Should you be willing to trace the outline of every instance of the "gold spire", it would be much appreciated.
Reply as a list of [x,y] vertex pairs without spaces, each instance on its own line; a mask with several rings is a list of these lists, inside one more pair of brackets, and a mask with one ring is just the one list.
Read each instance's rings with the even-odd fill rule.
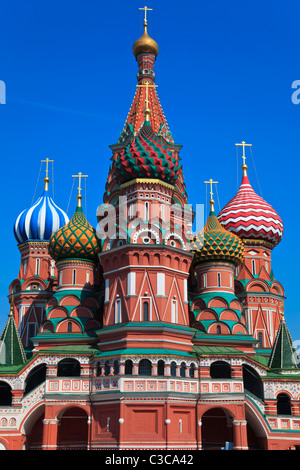
[[145,107],[144,113],[145,117],[145,121],[149,122],[150,120],[150,115],[151,111],[149,107],[149,87],[154,88],[155,88],[158,86],[154,84],[149,83],[151,82],[146,81],[145,84],[137,85],[138,88],[146,88]]
[[215,211],[214,206],[215,201],[213,199],[213,193],[212,186],[214,183],[217,184],[219,183],[217,181],[213,181],[213,179],[208,180],[210,181],[204,181],[205,184],[210,184],[210,194],[211,198],[209,202],[211,207],[210,209],[212,213],[213,212]]
[[245,150],[245,146],[251,147],[253,145],[251,144],[246,144],[245,141],[242,141],[242,143],[234,144],[237,146],[242,146],[243,148],[243,157],[242,155],[243,163],[242,168],[243,172],[243,176],[247,176],[247,168],[248,168],[245,162],[246,161]]
[[151,53],[155,55],[155,57],[158,55],[159,49],[157,44],[153,39],[149,37],[147,30],[148,23],[147,22],[147,11],[152,11],[152,9],[151,9],[146,6],[144,8],[140,8],[140,10],[144,10],[145,12],[144,25],[144,32],[142,36],[134,43],[133,48],[133,52],[136,58],[138,54],[143,53]]
[[44,190],[46,191],[50,190],[49,189],[48,185],[50,180],[48,176],[49,170],[49,164],[50,162],[54,162],[54,160],[49,160],[49,158],[45,159],[47,160],[41,160],[42,163],[46,162],[46,177],[44,179],[45,185]]
[[10,304],[10,311],[9,315],[10,317],[13,316],[14,306],[14,296],[12,293]]
[[81,201],[82,199],[81,191],[82,191],[81,183],[81,179],[83,178],[87,178],[88,176],[89,175],[84,175],[80,172],[79,171],[78,175],[72,175],[73,178],[79,178],[79,183],[77,199],[78,199],[78,203],[77,205],[78,207],[82,207]]

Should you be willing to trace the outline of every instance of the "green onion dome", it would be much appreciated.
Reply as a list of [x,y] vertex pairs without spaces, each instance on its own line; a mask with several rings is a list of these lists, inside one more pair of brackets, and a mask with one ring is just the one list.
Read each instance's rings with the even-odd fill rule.
[[53,234],[49,242],[49,253],[56,262],[64,259],[82,259],[95,261],[100,250],[100,244],[96,236],[96,231],[88,222],[82,210],[80,198],[78,200],[78,204],[75,213],[69,222]]
[[159,179],[172,185],[177,180],[180,167],[178,160],[172,151],[168,149],[167,145],[159,135],[154,132],[149,121],[145,120],[144,124],[139,132],[129,144],[119,152],[115,158],[115,173],[121,184],[137,178],[148,178]]
[[206,224],[203,230],[194,236],[190,243],[190,250],[194,253],[193,264],[196,265],[202,262],[220,260],[224,260],[232,262],[237,266],[244,260],[244,246],[242,240],[236,235],[228,231],[222,227],[215,213],[212,200],[211,203],[211,210]]

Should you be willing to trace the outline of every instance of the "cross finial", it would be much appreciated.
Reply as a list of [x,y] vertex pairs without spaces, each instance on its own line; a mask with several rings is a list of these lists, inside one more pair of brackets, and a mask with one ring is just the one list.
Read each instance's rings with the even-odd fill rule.
[[41,160],[42,163],[46,162],[46,177],[44,179],[45,184],[45,188],[44,188],[47,192],[48,190],[48,184],[50,180],[48,176],[49,170],[49,164],[50,162],[54,162],[54,160],[49,160],[49,158],[44,159],[46,160]]
[[218,184],[218,182],[217,181],[213,181],[213,179],[208,180],[210,181],[205,181],[204,180],[205,184],[210,184],[210,194],[211,198],[209,202],[210,202],[211,207],[211,211],[214,211],[214,207],[213,192],[212,185],[214,184]]
[[147,11],[153,11],[153,9],[149,8],[146,6],[142,8],[139,8],[139,10],[144,10],[145,12],[144,25],[147,25]]
[[149,87],[151,88],[155,88],[158,86],[154,84],[153,84],[148,81],[147,80],[144,84],[142,83],[141,85],[137,85],[138,88],[146,88],[145,107],[144,113],[145,117],[145,121],[149,121],[151,119],[149,119],[151,111],[149,108]]
[[82,197],[81,193],[82,189],[81,184],[81,179],[83,178],[87,178],[88,176],[89,175],[84,175],[80,172],[79,171],[78,175],[72,175],[73,178],[79,178],[79,183],[77,199],[78,199],[78,207],[81,207],[81,201]]
[[246,163],[245,148],[246,146],[250,147],[253,145],[251,144],[246,144],[245,140],[244,142],[243,140],[242,143],[238,143],[234,145],[238,146],[242,146],[243,148],[243,156],[242,154],[243,163],[242,167],[244,174],[244,176],[247,176],[247,167]]

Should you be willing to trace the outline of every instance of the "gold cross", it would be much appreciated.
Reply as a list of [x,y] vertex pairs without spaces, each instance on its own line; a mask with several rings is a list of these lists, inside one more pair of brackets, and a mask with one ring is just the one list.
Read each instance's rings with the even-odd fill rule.
[[213,181],[211,178],[209,181],[203,181],[207,184],[210,184],[210,190],[211,200],[213,200],[213,195],[212,186],[214,183],[217,184],[219,183],[217,181]]
[[245,141],[242,141],[242,143],[234,144],[237,146],[242,146],[243,148],[243,155],[242,157],[243,161],[243,165],[245,165],[246,158],[245,153],[245,147],[247,146],[251,147],[253,145],[251,144],[246,144]]
[[79,171],[78,175],[72,175],[73,178],[79,178],[79,185],[78,190],[79,192],[77,198],[80,204],[80,200],[82,199],[81,190],[82,192],[81,183],[81,179],[83,178],[87,178],[88,176],[89,175],[84,175],[80,172]]
[[153,9],[149,8],[146,6],[143,8],[139,8],[139,10],[144,10],[145,12],[145,14],[144,23],[148,24],[147,23],[147,11],[153,11]]
[[47,160],[41,160],[42,164],[44,161],[46,164],[46,177],[44,179],[45,184],[45,188],[44,188],[47,192],[48,190],[48,185],[49,181],[50,181],[48,176],[49,170],[49,164],[50,162],[54,162],[54,160],[49,160],[49,158],[45,159]]
[[49,164],[50,162],[54,162],[54,160],[49,160],[49,158],[45,159],[47,160],[41,160],[42,164],[44,161],[46,164],[46,177],[48,177],[49,168]]
[[146,92],[145,103],[146,107],[144,111],[145,116],[145,120],[148,121],[149,119],[150,112],[149,105],[149,97],[148,90],[149,92],[149,87],[154,89],[159,85],[152,84],[148,81],[146,81],[145,84],[137,85],[137,87],[142,88],[146,87]]

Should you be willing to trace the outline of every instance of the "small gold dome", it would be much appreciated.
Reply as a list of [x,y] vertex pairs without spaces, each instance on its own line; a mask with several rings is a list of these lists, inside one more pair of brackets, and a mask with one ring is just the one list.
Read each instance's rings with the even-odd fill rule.
[[155,55],[155,57],[158,55],[159,49],[158,45],[155,40],[154,40],[148,35],[147,30],[147,23],[144,23],[144,32],[142,36],[134,43],[133,48],[133,52],[136,58],[138,54],[143,53],[151,53]]

